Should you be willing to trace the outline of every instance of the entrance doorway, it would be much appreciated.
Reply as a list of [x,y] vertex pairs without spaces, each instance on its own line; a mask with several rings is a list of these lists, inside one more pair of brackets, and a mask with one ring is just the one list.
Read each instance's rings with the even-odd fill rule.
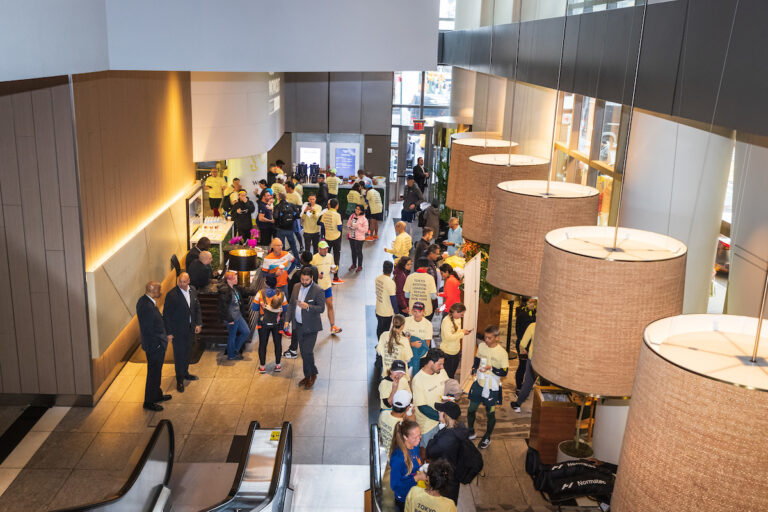
[[[397,179],[395,183],[395,190],[391,197],[394,202],[399,201],[404,191],[405,185],[405,178],[407,174],[411,174],[413,167],[417,164],[418,158],[424,158],[424,168],[429,172],[432,168],[432,143],[431,143],[433,128],[432,126],[425,126],[423,130],[418,131],[413,129],[412,126],[400,126],[397,154]],[[426,196],[424,200],[429,200]]]

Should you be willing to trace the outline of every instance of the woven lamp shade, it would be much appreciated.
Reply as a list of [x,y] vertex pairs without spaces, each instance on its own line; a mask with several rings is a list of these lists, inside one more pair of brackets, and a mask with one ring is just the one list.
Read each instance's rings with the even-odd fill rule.
[[654,320],[680,314],[682,310],[687,249],[683,243],[666,236],[642,230],[619,228],[616,251],[612,251],[615,230],[611,227],[579,226],[556,229],[546,234],[540,278],[536,336],[532,356],[532,366],[537,373],[547,380],[564,388],[589,395],[605,397],[630,397],[644,327]]
[[651,323],[645,331],[619,463],[618,475],[612,498],[611,510],[618,512],[700,512],[704,511],[735,512],[766,510],[768,506],[768,449],[765,438],[768,426],[768,326],[763,325],[758,363],[750,363],[757,325],[757,318],[725,315],[681,315]]
[[[491,230],[494,235],[490,246],[487,279],[493,286],[512,293],[530,296],[538,296],[539,279],[545,236],[549,231],[562,227],[593,224],[597,220],[599,191],[594,188],[571,183],[551,182],[547,196],[547,181],[521,180],[500,183],[494,192],[493,200],[494,208]],[[512,219],[522,220],[511,225]]]
[[453,139],[451,143],[451,151],[448,178],[446,205],[450,208],[463,211],[466,200],[465,190],[468,179],[469,158],[475,155],[495,153],[508,151],[511,145],[513,153],[517,151],[518,144],[514,142],[485,138],[464,137]]
[[[466,182],[462,185],[465,200],[462,233],[465,238],[478,243],[488,244],[500,232],[494,232],[492,226],[495,216],[493,197],[499,183],[514,180],[537,180],[546,179],[550,167],[549,161],[541,158],[526,155],[490,154],[470,156]],[[508,224],[502,228],[504,232],[510,228]]]

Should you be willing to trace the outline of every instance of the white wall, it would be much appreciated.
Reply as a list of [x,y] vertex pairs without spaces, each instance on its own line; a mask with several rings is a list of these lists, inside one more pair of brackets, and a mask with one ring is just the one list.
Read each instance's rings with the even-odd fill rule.
[[[193,159],[197,162],[235,158],[265,153],[274,146],[284,132],[283,77],[282,73],[220,73],[192,72],[191,77],[191,89],[193,140]],[[273,89],[270,95],[270,81]]]
[[230,159],[226,161],[229,171],[229,179],[240,178],[241,184],[248,194],[249,198],[255,202],[258,198],[254,193],[260,179],[267,179],[267,167],[269,163],[267,160],[267,152],[243,158]]
[[215,2],[198,0],[3,0],[0,5],[0,81],[107,70],[167,70],[264,72],[273,71],[378,71],[435,69],[437,64],[438,18],[438,0],[389,0],[385,2],[350,0],[222,0]]
[[632,124],[620,222],[621,226],[648,230],[668,235],[685,243],[688,247],[684,304],[684,313],[706,313],[715,255],[733,148],[733,140],[642,112],[635,111]]
[[508,80],[506,78],[480,73],[476,73],[476,83],[475,83],[473,131],[484,131],[501,133],[503,129],[504,124],[509,122],[509,118],[505,114],[505,103],[507,91],[507,84]]
[[108,68],[107,36],[105,6],[105,0],[2,0],[0,6],[0,81],[6,81],[98,71]]
[[[518,153],[535,156],[549,160],[551,158],[553,129],[555,117],[557,94],[556,90],[520,82],[516,84],[511,79],[507,83],[504,138],[509,138],[519,144]],[[514,109],[510,116],[510,109]]]
[[452,81],[450,107],[450,112],[451,116],[463,117],[472,119],[474,115],[475,94],[476,80],[476,72],[458,67],[452,67]]

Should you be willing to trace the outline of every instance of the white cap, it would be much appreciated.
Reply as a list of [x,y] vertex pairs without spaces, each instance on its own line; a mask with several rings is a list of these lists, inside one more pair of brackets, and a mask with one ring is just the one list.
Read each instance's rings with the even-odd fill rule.
[[407,407],[411,404],[412,398],[411,393],[406,390],[398,390],[394,395],[392,404],[394,408],[395,407],[402,409]]

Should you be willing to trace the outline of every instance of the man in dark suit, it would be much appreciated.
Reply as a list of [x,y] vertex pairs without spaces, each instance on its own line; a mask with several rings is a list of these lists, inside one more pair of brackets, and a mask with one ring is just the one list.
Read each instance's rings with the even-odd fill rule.
[[160,411],[164,409],[157,402],[171,400],[171,395],[163,394],[161,386],[162,367],[169,338],[166,333],[162,316],[155,302],[161,295],[161,283],[154,281],[149,281],[145,289],[146,293],[137,302],[136,311],[140,329],[142,347],[146,354],[147,360],[147,375],[143,408],[154,411]]
[[211,267],[212,255],[209,251],[202,251],[200,254],[198,259],[193,260],[187,270],[190,277],[190,282],[197,290],[201,290],[207,287],[210,281],[213,277],[213,272]]
[[314,363],[314,348],[318,333],[322,328],[321,315],[325,309],[325,294],[321,287],[313,281],[313,271],[311,267],[303,267],[300,272],[300,281],[292,291],[285,324],[286,331],[292,325],[292,336],[298,343],[303,361],[304,378],[297,385],[311,390],[317,378],[318,370]]
[[426,185],[427,180],[430,174],[424,170],[423,168],[424,160],[420,156],[417,160],[417,165],[413,167],[412,172],[415,181],[422,193],[425,191]]
[[198,378],[188,372],[189,358],[194,341],[194,335],[200,332],[202,325],[201,311],[196,292],[190,285],[190,278],[188,273],[181,273],[177,280],[177,285],[166,294],[164,305],[163,316],[165,327],[169,340],[172,341],[178,392],[184,392],[184,379],[191,380],[198,380]]
[[203,251],[208,251],[211,245],[210,240],[206,237],[201,237],[196,244],[188,252],[185,258],[185,269],[188,271],[192,262],[193,261],[199,258],[200,253]]

